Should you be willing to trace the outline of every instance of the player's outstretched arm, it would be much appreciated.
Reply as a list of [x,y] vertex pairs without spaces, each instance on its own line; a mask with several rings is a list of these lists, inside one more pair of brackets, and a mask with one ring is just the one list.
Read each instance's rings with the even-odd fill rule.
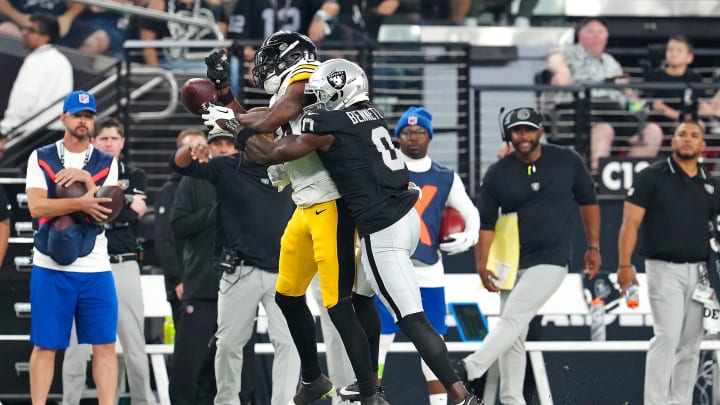
[[245,108],[236,100],[230,88],[230,71],[231,67],[224,50],[220,50],[212,53],[205,58],[205,62],[207,66],[207,71],[206,75],[215,86],[218,102],[227,107],[231,108],[235,113],[242,114],[247,112]]
[[287,89],[286,93],[275,103],[267,109],[261,112],[238,115],[237,118],[241,126],[249,128],[258,133],[268,133],[273,132],[301,113],[306,104],[306,97],[304,91],[306,80],[293,82]]
[[274,142],[260,136],[252,136],[247,140],[245,152],[247,157],[252,161],[259,164],[276,164],[298,159],[308,154],[317,149],[326,149],[332,141],[333,136],[319,136],[312,134],[304,134],[302,135],[288,135]]

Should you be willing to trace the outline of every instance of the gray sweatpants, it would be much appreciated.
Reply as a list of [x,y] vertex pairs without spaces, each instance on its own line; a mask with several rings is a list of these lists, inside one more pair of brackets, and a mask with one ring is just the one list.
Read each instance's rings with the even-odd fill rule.
[[500,402],[506,405],[525,405],[522,389],[525,375],[526,355],[524,344],[527,335],[530,322],[544,304],[561,285],[569,268],[552,265],[539,265],[519,270],[515,287],[511,291],[501,291],[501,313],[500,320],[485,338],[480,348],[464,360],[469,379],[476,379],[484,375],[494,362],[498,361],[500,372]]
[[693,300],[691,296],[698,281],[698,263],[678,264],[655,260],[645,260],[647,277],[648,297],[652,312],[654,336],[650,342],[646,359],[644,394],[644,405],[687,405],[692,403],[693,388],[696,380],[699,357],[699,347],[704,335],[702,322],[703,316],[703,305]]
[[[157,403],[150,388],[148,359],[145,348],[144,321],[144,308],[139,265],[136,260],[111,265],[118,298],[118,338],[123,350],[123,358],[126,367],[132,405],[144,405]],[[62,370],[63,388],[63,405],[78,405],[86,382],[86,368],[92,352],[92,346],[86,344],[78,345],[74,325],[73,327],[70,346],[65,351]]]
[[239,265],[233,275],[224,273],[220,283],[218,302],[218,312],[217,349],[215,359],[215,366],[217,393],[214,401],[215,405],[240,405],[239,394],[241,386],[241,374],[243,358],[243,348],[250,338],[258,306],[261,302],[268,318],[268,333],[274,348],[274,356],[272,372],[272,392],[271,405],[285,405],[291,401],[296,390],[300,374],[300,359],[292,339],[285,319],[275,300],[275,288],[278,275],[253,267]]

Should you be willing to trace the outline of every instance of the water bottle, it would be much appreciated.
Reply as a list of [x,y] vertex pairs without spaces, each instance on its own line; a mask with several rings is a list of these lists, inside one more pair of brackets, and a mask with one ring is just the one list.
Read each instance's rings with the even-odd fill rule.
[[174,344],[175,338],[175,328],[172,316],[166,316],[164,323],[163,329],[164,335],[164,344]]
[[636,284],[632,283],[627,286],[625,295],[626,303],[627,307],[633,309],[637,308],[639,304],[639,288]]
[[606,330],[604,318],[605,314],[605,301],[597,296],[595,299],[593,299],[590,305],[591,325],[591,341],[606,341]]

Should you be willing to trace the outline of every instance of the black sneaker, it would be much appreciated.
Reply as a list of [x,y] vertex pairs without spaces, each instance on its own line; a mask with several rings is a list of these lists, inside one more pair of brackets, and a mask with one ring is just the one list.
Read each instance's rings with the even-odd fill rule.
[[[338,394],[343,400],[352,402],[357,401],[361,401],[358,383],[356,381],[351,384],[345,387],[339,388],[337,391]],[[377,397],[381,399],[385,399],[384,387],[380,385],[376,386]]]
[[309,383],[302,382],[297,392],[293,398],[294,405],[307,405],[313,402],[313,401],[325,399],[332,397],[335,391],[335,387],[328,377],[323,374],[314,381]]

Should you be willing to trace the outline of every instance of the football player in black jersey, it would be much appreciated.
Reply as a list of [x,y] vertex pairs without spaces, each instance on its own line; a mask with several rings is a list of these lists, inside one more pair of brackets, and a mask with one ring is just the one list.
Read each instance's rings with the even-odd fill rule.
[[456,374],[449,360],[446,345],[429,323],[423,311],[419,289],[410,257],[419,240],[419,218],[414,208],[419,192],[409,186],[408,171],[392,142],[381,110],[369,101],[367,77],[362,69],[354,63],[343,59],[333,59],[323,63],[311,76],[305,88],[305,93],[315,95],[317,103],[306,108],[302,123],[303,134],[287,136],[274,143],[260,137],[251,136],[237,122],[215,121],[217,125],[233,127],[240,143],[246,145],[246,152],[249,158],[263,164],[278,163],[293,160],[316,151],[335,182],[356,223],[361,241],[361,264],[366,279],[358,278],[357,292],[371,295],[375,291],[396,320],[399,326],[414,344],[423,359],[447,389],[454,404],[478,404],[479,400],[468,392]]

